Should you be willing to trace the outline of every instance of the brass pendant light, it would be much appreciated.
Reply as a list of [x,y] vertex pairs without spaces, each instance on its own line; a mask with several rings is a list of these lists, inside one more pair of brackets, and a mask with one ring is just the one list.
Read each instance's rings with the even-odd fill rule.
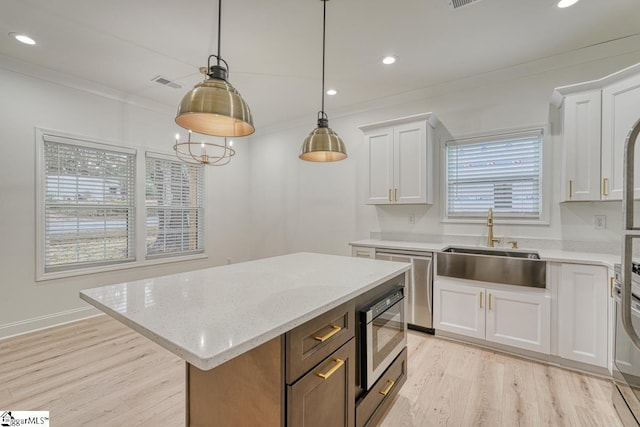
[[322,105],[321,110],[318,114],[317,128],[312,131],[304,141],[300,153],[299,158],[306,161],[319,162],[329,162],[342,160],[348,157],[347,155],[344,143],[340,138],[328,125],[328,117],[324,110],[325,90],[325,56],[326,34],[326,2],[329,0],[321,0],[323,3],[323,41],[322,64]]
[[[219,0],[218,21],[218,52],[209,56],[207,69],[200,69],[206,76],[204,81],[198,84],[184,96],[178,108],[175,120],[177,124],[186,129],[198,133],[223,137],[240,137],[252,134],[255,130],[249,106],[234,87],[227,80],[229,67],[227,62],[220,57],[221,23],[221,0]],[[211,65],[211,58],[216,58],[216,65]]]

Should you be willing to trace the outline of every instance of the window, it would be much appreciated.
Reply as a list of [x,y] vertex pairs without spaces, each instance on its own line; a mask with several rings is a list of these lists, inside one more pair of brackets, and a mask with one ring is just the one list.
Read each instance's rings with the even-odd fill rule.
[[146,160],[146,259],[170,256],[183,255],[203,252],[202,236],[203,232],[203,167],[168,159],[163,156],[147,153]]
[[137,155],[139,150],[91,141],[85,138],[37,128],[36,136],[38,160],[37,165],[37,237],[36,280],[44,280],[125,268],[205,257],[204,242],[204,167],[182,163],[173,156],[140,151],[144,155]]
[[44,273],[135,261],[134,237],[135,209],[135,151],[43,133],[43,173],[44,185],[43,213],[44,243],[42,259]]
[[542,216],[542,157],[543,131],[539,129],[481,137],[447,141],[445,148],[446,152],[446,218],[486,217],[488,209],[492,208],[497,217],[531,220],[540,220]]

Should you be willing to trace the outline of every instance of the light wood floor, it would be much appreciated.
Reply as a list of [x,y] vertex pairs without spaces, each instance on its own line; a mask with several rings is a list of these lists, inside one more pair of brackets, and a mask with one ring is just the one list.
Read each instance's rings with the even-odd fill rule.
[[[0,410],[50,410],[51,426],[184,426],[184,363],[178,358],[135,332],[106,316],[94,318],[6,340],[0,342]],[[610,401],[611,381],[592,377],[482,349],[409,331],[409,377],[383,423],[384,427],[445,425],[454,426],[620,426]]]

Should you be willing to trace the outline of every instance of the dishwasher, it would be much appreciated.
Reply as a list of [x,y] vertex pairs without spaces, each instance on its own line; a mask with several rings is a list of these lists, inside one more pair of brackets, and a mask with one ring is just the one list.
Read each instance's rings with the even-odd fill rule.
[[432,273],[432,254],[418,251],[410,251],[387,249],[376,250],[375,258],[379,260],[385,260],[408,263],[412,265],[406,285],[407,291],[407,320],[409,328],[433,334],[432,301],[433,284]]

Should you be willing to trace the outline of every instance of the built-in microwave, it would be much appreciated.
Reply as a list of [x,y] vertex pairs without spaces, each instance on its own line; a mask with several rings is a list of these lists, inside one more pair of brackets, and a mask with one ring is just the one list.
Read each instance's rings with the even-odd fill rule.
[[380,376],[403,350],[407,342],[407,324],[405,314],[405,304],[404,287],[394,290],[364,310],[360,311],[360,328],[361,346],[360,350],[361,362],[361,386],[368,391]]

